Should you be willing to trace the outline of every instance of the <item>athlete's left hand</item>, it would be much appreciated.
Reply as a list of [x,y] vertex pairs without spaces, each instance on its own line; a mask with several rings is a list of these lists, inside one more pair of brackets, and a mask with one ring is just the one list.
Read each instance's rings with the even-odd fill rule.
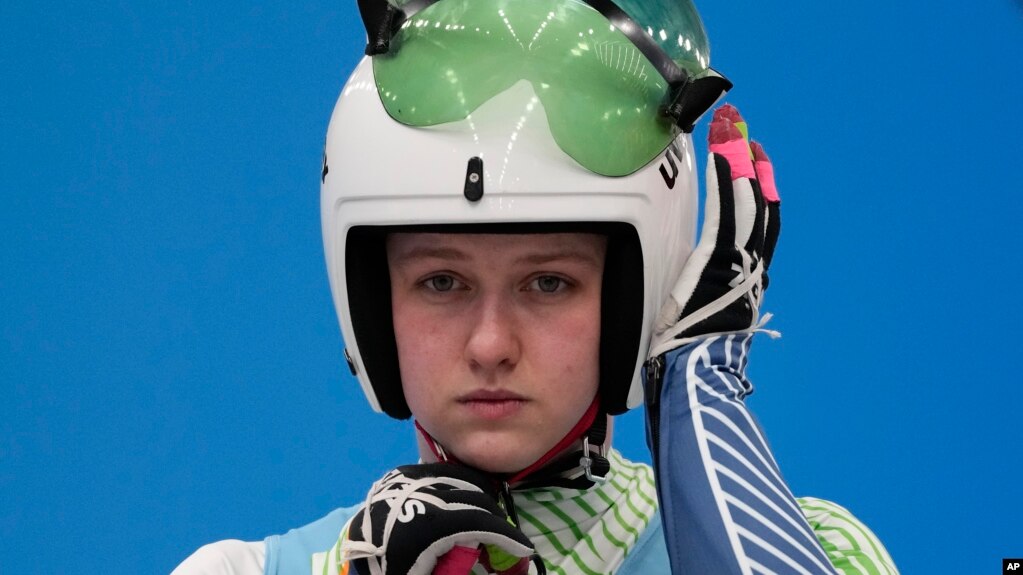
[[760,144],[748,141],[746,124],[735,107],[727,104],[715,110],[709,133],[709,159],[706,178],[707,196],[703,227],[698,245],[688,258],[668,300],[663,305],[656,323],[649,356],[655,357],[683,344],[689,338],[711,334],[745,331],[756,327],[760,319],[759,310],[763,291],[767,286],[767,269],[771,261],[780,230],[780,202],[775,185],[772,165]]
[[365,507],[352,518],[340,548],[341,556],[348,561],[354,572],[363,575],[468,575],[478,561],[490,566],[501,565],[502,569],[490,568],[492,572],[518,573],[528,569],[528,560],[535,552],[531,541],[509,521],[505,510],[500,507],[492,481],[478,472],[464,466],[448,463],[429,463],[397,467],[376,483],[370,493]]

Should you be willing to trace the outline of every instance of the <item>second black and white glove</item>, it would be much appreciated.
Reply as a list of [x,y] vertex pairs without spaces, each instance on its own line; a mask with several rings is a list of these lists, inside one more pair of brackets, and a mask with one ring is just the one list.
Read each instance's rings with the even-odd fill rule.
[[[492,481],[478,472],[463,466],[447,463],[431,463],[398,467],[376,482],[370,492],[365,505],[352,519],[340,548],[342,556],[360,575],[430,575],[434,573],[468,573],[483,553],[483,560],[499,551],[506,558],[529,558],[536,552],[530,540],[509,521],[508,515],[498,502],[496,488]],[[526,561],[512,561],[527,566]]]

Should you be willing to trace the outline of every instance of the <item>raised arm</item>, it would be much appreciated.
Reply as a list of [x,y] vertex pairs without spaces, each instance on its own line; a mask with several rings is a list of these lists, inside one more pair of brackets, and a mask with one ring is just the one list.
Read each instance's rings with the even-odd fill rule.
[[742,400],[754,390],[745,373],[751,341],[763,323],[759,310],[768,268],[780,230],[779,203],[770,162],[758,144],[747,144],[745,123],[733,106],[718,109],[711,124],[705,220],[701,237],[660,316],[646,374],[648,441],[652,449],[665,536],[673,574],[835,573],[895,573],[894,567],[877,538],[850,515],[842,519],[866,534],[860,541],[838,537],[825,528],[817,532],[806,517],[814,512],[804,508],[787,487],[758,422]]

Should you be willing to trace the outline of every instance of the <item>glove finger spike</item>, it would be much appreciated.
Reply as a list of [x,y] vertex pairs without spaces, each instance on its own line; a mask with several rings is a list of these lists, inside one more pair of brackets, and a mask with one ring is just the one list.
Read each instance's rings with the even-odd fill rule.
[[747,151],[752,159],[752,150],[748,148],[749,140],[749,135],[748,124],[735,106],[731,104],[725,104],[718,109],[715,113],[714,120],[729,121],[736,129],[741,138],[747,142]]
[[760,142],[755,140],[751,140],[750,144],[754,157],[754,161],[761,161],[770,162],[770,159]]
[[733,123],[744,122],[744,120],[736,107],[730,103],[726,103],[716,109],[713,116],[713,120],[725,119]]
[[726,118],[716,118],[711,123],[708,136],[708,140],[711,145],[720,145],[735,140],[740,140],[743,138],[742,134],[736,126],[731,121]]

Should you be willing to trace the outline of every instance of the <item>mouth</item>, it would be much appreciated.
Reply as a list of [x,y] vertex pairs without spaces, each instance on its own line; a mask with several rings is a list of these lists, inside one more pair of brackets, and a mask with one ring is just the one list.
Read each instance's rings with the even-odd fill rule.
[[488,420],[494,420],[506,418],[518,413],[527,401],[525,397],[512,392],[501,390],[477,390],[457,398],[457,402],[479,417]]

